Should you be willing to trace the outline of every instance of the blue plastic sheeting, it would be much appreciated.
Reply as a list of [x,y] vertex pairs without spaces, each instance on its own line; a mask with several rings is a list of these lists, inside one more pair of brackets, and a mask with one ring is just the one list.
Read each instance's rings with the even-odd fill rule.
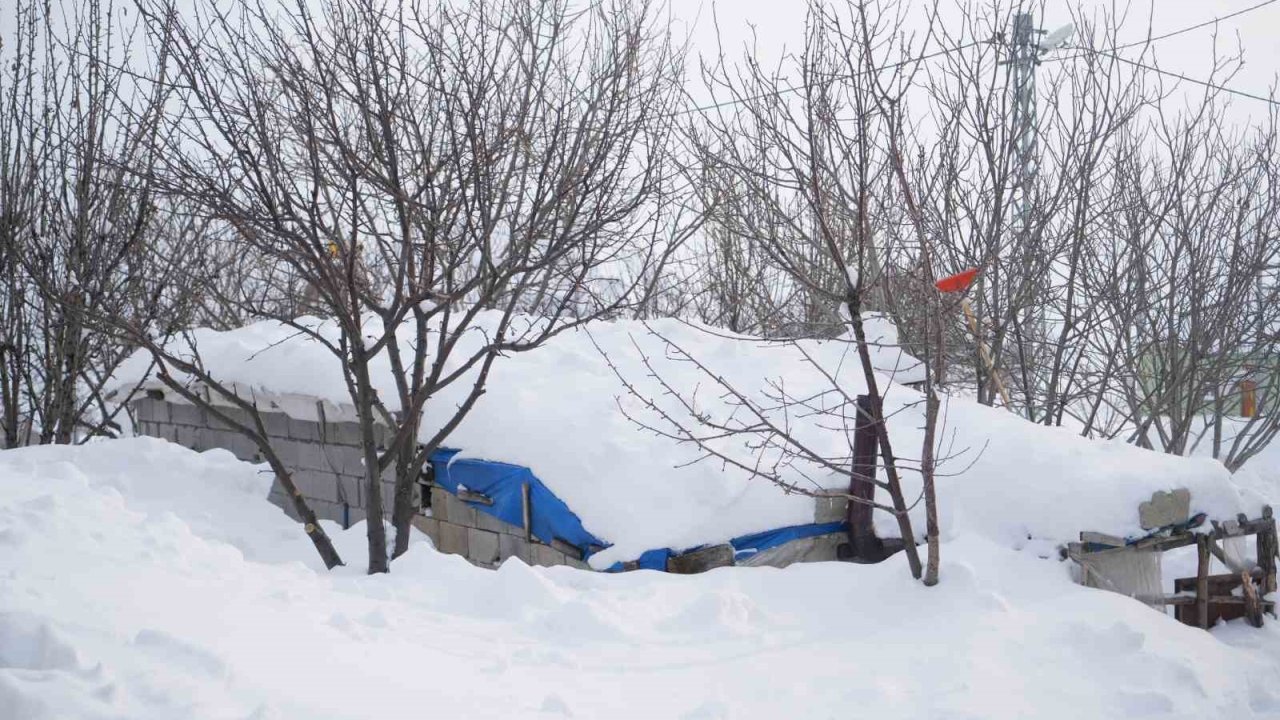
[[435,452],[431,457],[436,483],[454,495],[458,495],[459,485],[493,499],[493,504],[467,503],[479,511],[485,512],[515,526],[524,525],[521,487],[526,484],[530,485],[531,535],[547,544],[558,538],[580,549],[584,558],[592,552],[591,546],[603,546],[607,544],[585,530],[579,518],[527,468],[499,462],[465,458],[455,460],[458,450],[444,449]]
[[735,551],[735,561],[745,558],[767,549],[781,545],[794,540],[848,531],[847,522],[838,521],[829,523],[794,526],[771,530],[740,537],[729,541]]
[[[531,534],[546,544],[558,539],[579,548],[584,558],[608,544],[585,530],[579,518],[526,467],[493,461],[474,459],[455,459],[459,450],[441,448],[430,457],[435,475],[435,483],[457,496],[460,486],[493,499],[492,505],[468,502],[471,507],[516,526],[524,525],[521,488],[525,483],[530,486]],[[847,522],[833,522],[786,527],[744,536],[730,540],[735,552],[735,560],[799,539],[847,531]],[[672,552],[668,547],[646,551],[637,560],[638,569],[665,570]],[[614,572],[623,570],[623,563],[616,563],[607,570]]]

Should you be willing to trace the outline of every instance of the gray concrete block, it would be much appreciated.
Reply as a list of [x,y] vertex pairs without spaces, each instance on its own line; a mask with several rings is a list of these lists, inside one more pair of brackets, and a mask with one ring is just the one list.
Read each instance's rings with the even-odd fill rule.
[[468,528],[445,522],[440,522],[440,540],[436,547],[440,552],[463,555],[465,557],[469,556],[469,547]]
[[337,503],[316,499],[308,499],[307,501],[309,506],[319,519],[331,520],[335,522],[342,523],[344,517],[343,506]]
[[539,543],[532,546],[532,564],[549,567],[562,565],[566,564],[566,559],[564,554],[551,547]]
[[209,447],[216,447],[224,449],[232,453],[239,459],[250,462],[261,462],[261,453],[255,442],[241,433],[230,430],[219,430],[207,429],[202,433]]
[[[218,405],[216,410],[236,424],[254,429],[255,425],[249,412],[237,407]],[[234,431],[235,425],[222,420],[214,412],[207,412],[207,426],[211,428]]]
[[448,521],[452,523],[463,525],[469,527],[473,527],[477,526],[476,509],[462,501],[452,494],[446,492],[446,502]]
[[169,413],[169,409],[170,405],[166,401],[143,397],[145,398],[136,399],[132,404],[135,415],[139,420],[145,420],[151,422],[168,422],[170,418]]
[[362,479],[341,474],[338,478],[340,495],[339,496],[340,500],[343,499],[352,506],[360,507],[364,506],[362,487]]
[[195,425],[205,426],[206,422],[203,410],[193,405],[182,403],[174,403],[169,406],[169,416],[170,421],[176,424]]
[[1139,516],[1141,528],[1149,530],[1159,528],[1178,523],[1186,522],[1190,515],[1190,492],[1185,488],[1178,488],[1171,492],[1157,491],[1152,495],[1151,500],[1141,503],[1139,507]]
[[820,524],[824,523],[844,521],[847,516],[849,499],[841,497],[819,497],[814,499],[815,506],[814,515],[814,522]]
[[268,435],[274,438],[289,438],[289,417],[281,412],[261,410],[259,414]]
[[366,519],[367,515],[362,506],[350,506],[348,513],[348,527],[352,526]]
[[282,494],[275,496],[278,500],[272,502],[278,505],[288,517],[296,521],[300,521],[300,517],[297,513],[293,503],[286,495]]
[[338,478],[335,474],[322,471],[308,470],[298,470],[293,473],[293,480],[305,498],[312,498],[333,503],[339,502],[338,487]]
[[206,449],[203,436],[200,428],[193,426],[184,424],[175,426],[176,437],[175,442],[193,450],[201,451]]
[[590,571],[595,571],[585,562],[572,556],[566,556],[566,565],[567,565],[576,569]]
[[321,439],[321,426],[317,421],[305,420],[289,417],[288,422],[289,434],[291,438],[309,442],[319,442]]
[[345,422],[328,423],[325,430],[329,443],[342,445],[357,446],[361,446],[360,435],[360,428],[358,422],[349,421]]
[[499,561],[499,534],[469,527],[468,532],[469,558],[472,562],[492,567]]
[[362,477],[364,473],[364,466],[362,452],[357,448],[349,446],[327,444],[323,445],[326,462],[330,463],[338,473]]
[[520,537],[501,533],[498,537],[499,547],[499,562],[504,561],[511,557],[516,557],[526,564],[532,564],[530,553],[530,544]]
[[490,514],[484,510],[477,508],[475,513],[476,521],[475,526],[485,531],[515,535],[523,535],[523,529],[512,525]]
[[432,542],[438,546],[440,533],[440,521],[432,517],[418,515],[412,519],[411,524],[417,529],[425,534],[432,539]]
[[290,443],[296,446],[296,462],[298,467],[311,470],[320,470],[338,472],[336,468],[332,467],[325,454],[323,446],[317,443],[291,439]]
[[448,521],[448,507],[447,498],[449,493],[439,486],[433,485],[430,490],[431,501],[430,506],[432,511],[432,515],[438,519]]

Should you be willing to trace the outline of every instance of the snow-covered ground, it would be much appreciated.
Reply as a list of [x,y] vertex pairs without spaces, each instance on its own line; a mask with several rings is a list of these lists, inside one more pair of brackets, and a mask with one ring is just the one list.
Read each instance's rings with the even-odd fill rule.
[[0,451],[0,718],[284,718],[878,718],[1235,718],[1280,716],[1280,623],[1256,631],[1236,622],[1208,633],[1181,625],[1129,599],[1072,584],[1067,565],[1031,546],[1019,550],[963,524],[943,546],[942,584],[930,590],[911,580],[900,557],[876,566],[824,563],[775,569],[727,568],[692,577],[640,572],[618,575],[531,568],[510,560],[497,571],[481,570],[418,541],[387,577],[363,575],[364,528],[330,529],[351,567],[325,573],[298,527],[264,500],[270,482],[259,470],[217,450],[199,454],[155,439],[134,439],[67,447]]

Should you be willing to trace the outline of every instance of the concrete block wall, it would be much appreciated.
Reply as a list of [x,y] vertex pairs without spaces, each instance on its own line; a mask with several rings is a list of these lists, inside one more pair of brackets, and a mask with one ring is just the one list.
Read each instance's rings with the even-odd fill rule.
[[[365,495],[358,423],[346,420],[335,422],[296,419],[280,411],[259,411],[275,452],[291,472],[294,482],[318,517],[350,525],[365,519]],[[460,555],[478,566],[493,568],[512,556],[527,564],[546,566],[566,565],[590,570],[575,547],[557,541],[550,546],[535,539],[526,540],[523,528],[503,521],[464,502],[436,485],[429,489],[429,508],[415,518],[414,525],[431,538],[438,551]],[[255,443],[199,407],[153,395],[132,401],[138,434],[163,438],[199,451],[221,448],[248,462],[264,462]],[[749,564],[783,566],[796,561],[836,560],[836,548],[844,535],[802,539],[760,554]],[[816,500],[814,521],[820,523],[843,519],[847,501],[837,498]],[[279,480],[273,484],[267,499],[298,520]],[[389,516],[394,489],[394,473],[388,473],[382,485],[385,513]],[[227,406],[222,412],[239,421],[249,421],[248,412]],[[726,563],[721,558],[686,571],[698,571]],[[674,572],[689,562],[677,560]],[[422,507],[421,499],[415,497],[415,505]]]
[[[360,448],[358,423],[350,421],[328,422],[300,420],[278,411],[259,411],[275,452],[290,471],[294,482],[318,517],[350,525],[365,519],[364,467]],[[144,397],[132,402],[138,433],[163,438],[199,451],[221,448],[248,462],[261,463],[263,459],[255,443],[212,414],[196,406],[159,397]],[[281,483],[276,479],[268,496],[269,500],[297,519]],[[394,476],[389,471],[382,485],[385,512],[389,516],[394,492]],[[236,407],[219,408],[236,421],[249,421],[248,413]]]
[[[332,422],[301,420],[277,411],[259,411],[276,454],[291,472],[293,480],[318,517],[351,525],[366,518],[363,471],[358,424],[350,421]],[[524,539],[524,530],[478,510],[439,487],[430,488],[430,508],[413,520],[416,527],[428,535],[439,551],[460,555],[479,566],[494,568],[513,555],[529,565],[568,565],[589,570],[576,549],[564,544],[556,547]],[[163,438],[199,451],[217,448],[228,450],[244,461],[259,463],[264,461],[255,443],[199,407],[158,397],[145,397],[132,402],[139,434]],[[273,485],[267,499],[298,520],[278,479]],[[389,517],[394,489],[394,476],[390,472],[382,486],[385,512]],[[249,421],[248,413],[235,407],[222,410],[237,421]]]
[[535,539],[526,540],[524,529],[501,520],[461,500],[439,486],[431,486],[430,491],[430,515],[419,515],[414,521],[415,526],[430,537],[440,552],[461,555],[474,564],[484,567],[495,568],[509,558],[516,557],[526,564],[546,566],[568,565],[582,569],[591,569],[582,559],[578,550],[563,542],[550,546]]

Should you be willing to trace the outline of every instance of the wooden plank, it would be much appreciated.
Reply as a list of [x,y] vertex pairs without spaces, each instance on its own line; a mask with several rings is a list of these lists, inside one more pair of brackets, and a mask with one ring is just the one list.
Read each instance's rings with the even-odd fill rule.
[[1126,546],[1127,542],[1124,538],[1103,533],[1090,531],[1081,531],[1079,537],[1081,543],[1089,543],[1114,547],[1122,547]]
[[1196,593],[1197,623],[1203,629],[1209,629],[1208,582],[1210,561],[1209,538],[1202,536],[1197,539],[1198,559]]
[[526,542],[532,542],[531,503],[530,484],[526,482],[522,484],[521,488],[522,510],[522,518],[524,533],[524,538]]
[[480,504],[488,506],[492,506],[494,502],[492,498],[482,493],[469,490],[464,490],[460,489],[457,494],[458,498],[465,502]]

